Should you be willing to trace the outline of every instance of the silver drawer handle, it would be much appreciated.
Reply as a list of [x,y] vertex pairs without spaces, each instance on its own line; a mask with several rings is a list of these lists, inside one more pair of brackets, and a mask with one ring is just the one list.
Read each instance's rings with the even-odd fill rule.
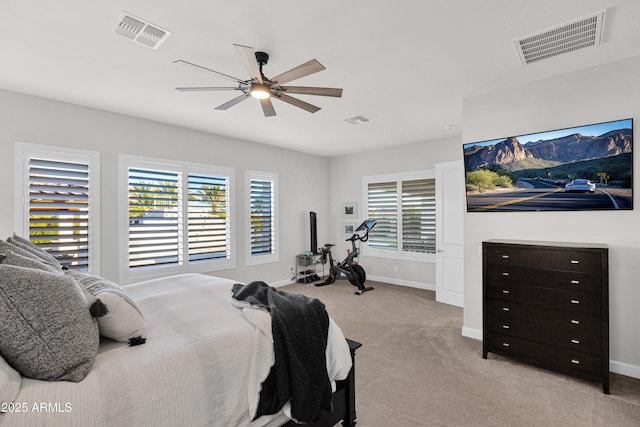
[[571,303],[574,304],[579,304],[579,300],[571,300]]
[[503,272],[502,275],[504,276],[508,276],[511,274],[508,272]]
[[576,284],[576,285],[580,283],[579,280],[571,280],[570,284],[571,283],[572,284]]
[[504,342],[501,344],[505,347],[510,347],[510,344],[508,343],[504,343]]
[[580,342],[579,340],[573,339],[570,341],[574,344],[579,344]]
[[504,329],[508,329],[511,327],[508,325],[502,325],[502,328]]
[[502,310],[506,312],[509,312],[510,310],[510,308],[508,307],[503,307]]
[[572,318],[571,323],[574,324],[579,324],[581,323],[577,320],[573,320]]
[[502,255],[502,258],[505,259],[509,259],[509,255]]
[[502,293],[504,294],[508,294],[511,292],[508,290],[502,290]]
[[570,260],[571,264],[579,264],[580,261],[578,260],[571,260],[571,262]]
[[580,361],[576,359],[571,359],[571,363],[579,365],[580,363]]

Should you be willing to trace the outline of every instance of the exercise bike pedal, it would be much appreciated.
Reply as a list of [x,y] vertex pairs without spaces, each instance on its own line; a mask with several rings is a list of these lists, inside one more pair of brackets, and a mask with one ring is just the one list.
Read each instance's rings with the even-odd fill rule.
[[365,287],[367,288],[360,289],[355,292],[355,295],[361,295],[365,292],[367,291],[374,290],[374,288],[372,287]]

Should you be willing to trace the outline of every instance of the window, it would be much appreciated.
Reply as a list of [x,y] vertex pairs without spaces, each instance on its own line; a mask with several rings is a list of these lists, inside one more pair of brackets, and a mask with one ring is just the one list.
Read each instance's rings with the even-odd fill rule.
[[368,244],[364,251],[367,255],[393,258],[423,260],[431,260],[436,250],[435,243],[435,180],[431,172],[415,172],[406,174],[390,175],[363,178],[368,218],[376,219],[376,226],[370,231]]
[[68,268],[100,274],[98,249],[99,235],[99,154],[94,152],[23,143],[16,143],[16,232],[52,255],[63,265]]
[[247,219],[246,234],[248,238],[246,264],[252,265],[278,261],[277,216],[277,175],[273,174],[247,171],[246,175],[247,191]]
[[123,191],[126,195],[126,202],[123,212],[124,235],[122,253],[126,255],[123,281],[145,277],[156,276],[186,272],[201,272],[232,268],[235,264],[232,256],[230,200],[232,192],[231,179],[234,173],[233,169],[210,166],[154,161],[126,156],[121,156],[121,168],[124,176]]

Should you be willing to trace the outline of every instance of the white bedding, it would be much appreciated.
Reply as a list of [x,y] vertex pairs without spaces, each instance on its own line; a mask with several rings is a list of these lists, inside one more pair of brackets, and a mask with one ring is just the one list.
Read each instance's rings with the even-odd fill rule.
[[[253,315],[231,305],[231,280],[196,274],[186,274],[129,285],[124,289],[137,302],[147,321],[147,343],[133,347],[112,341],[102,341],[93,369],[81,383],[48,382],[23,378],[20,392],[12,407],[13,412],[0,414],[0,426],[57,426],[260,426],[281,424],[286,419],[281,414],[250,421],[250,406],[257,402],[256,387],[268,374],[273,358],[273,347],[268,345],[268,327],[265,334],[253,324],[258,324]],[[350,352],[341,330],[331,320],[327,356],[330,380],[344,379],[351,368]]]

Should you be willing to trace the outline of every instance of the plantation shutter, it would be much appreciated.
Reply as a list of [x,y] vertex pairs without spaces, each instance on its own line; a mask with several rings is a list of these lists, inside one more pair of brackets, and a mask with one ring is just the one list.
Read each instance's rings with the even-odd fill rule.
[[397,250],[398,246],[398,197],[397,184],[394,180],[393,182],[371,183],[368,184],[368,218],[377,220],[376,225],[369,234],[369,239],[368,243],[370,248],[393,250]]
[[128,175],[129,206],[128,210],[129,224],[129,268],[164,265],[165,266],[176,265],[180,263],[179,243],[180,239],[179,212],[180,173],[176,172],[136,168],[129,168]]
[[228,240],[229,235],[228,212],[228,181],[226,177],[220,177],[195,174],[188,174],[188,245],[188,258],[189,262],[217,259],[229,257]]
[[402,251],[429,253],[435,253],[435,179],[419,179],[421,180],[403,181],[402,186]]
[[87,271],[89,267],[89,163],[56,161],[32,157],[29,161],[29,240],[52,255],[62,264],[76,270]]
[[257,256],[271,254],[275,252],[274,229],[274,201],[273,182],[269,180],[263,180],[251,179],[250,184],[250,230],[251,256]]

